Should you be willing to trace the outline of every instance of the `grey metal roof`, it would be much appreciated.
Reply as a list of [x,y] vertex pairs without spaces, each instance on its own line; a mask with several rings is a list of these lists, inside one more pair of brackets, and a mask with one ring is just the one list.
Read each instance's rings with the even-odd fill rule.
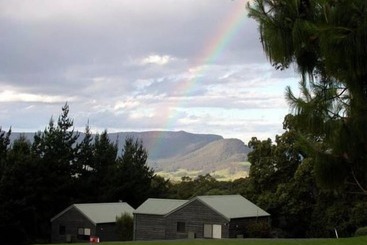
[[266,216],[270,216],[270,214],[265,211],[257,206],[256,205],[240,195],[215,195],[211,196],[198,196],[191,200],[199,200],[216,211],[220,214],[228,219],[239,218],[257,217]]
[[135,214],[147,214],[160,215],[164,215],[176,209],[184,204],[188,202],[188,200],[170,199],[163,199],[149,198],[134,211]]
[[73,208],[77,209],[92,222],[95,224],[102,223],[112,223],[116,221],[116,216],[120,216],[125,212],[132,215],[134,210],[128,203],[124,202],[118,202],[116,203],[98,203],[78,204],[74,204],[70,206],[51,219],[51,222],[65,213],[69,210]]

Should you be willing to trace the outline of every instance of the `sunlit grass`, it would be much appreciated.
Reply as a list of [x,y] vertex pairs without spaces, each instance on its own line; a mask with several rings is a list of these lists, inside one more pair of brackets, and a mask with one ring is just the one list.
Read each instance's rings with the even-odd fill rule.
[[[233,166],[215,171],[211,172],[210,175],[219,181],[229,181],[241,178],[244,178],[248,176],[248,169],[251,163],[247,162],[236,162],[231,164],[238,165],[238,167],[237,168],[233,168]],[[194,179],[199,175],[203,175],[202,171],[200,170],[199,170],[178,169],[178,170],[170,172],[166,171],[159,171],[155,172],[156,174],[165,178],[165,179],[169,179],[173,182],[180,182],[182,177],[186,176],[191,178]]]

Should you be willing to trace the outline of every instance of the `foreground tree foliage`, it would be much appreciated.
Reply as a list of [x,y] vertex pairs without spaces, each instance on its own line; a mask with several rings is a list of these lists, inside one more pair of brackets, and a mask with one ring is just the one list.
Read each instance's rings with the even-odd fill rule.
[[[358,228],[366,225],[367,219],[362,207],[365,207],[367,191],[367,132],[365,128],[367,116],[367,1],[363,0],[256,0],[248,4],[249,16],[258,21],[261,40],[265,53],[275,68],[282,70],[294,66],[300,74],[300,97],[295,96],[292,90],[287,87],[286,96],[294,115],[288,115],[285,120],[285,132],[282,136],[291,134],[294,145],[286,145],[277,137],[276,142],[266,141],[258,141],[255,137],[250,143],[254,150],[249,156],[251,164],[249,195],[253,195],[254,200],[268,207],[269,212],[273,214],[273,225],[281,230],[285,236],[328,236],[336,229],[342,235],[350,236]],[[282,159],[276,152],[279,148],[288,159],[292,148],[299,157],[297,161]],[[288,165],[289,168],[284,169],[285,175],[280,170]]]
[[247,155],[251,165],[247,185],[242,194],[270,213],[272,217],[272,227],[274,236],[283,237],[335,237],[335,228],[341,237],[352,236],[357,228],[367,225],[367,217],[362,207],[366,207],[367,199],[363,196],[351,193],[353,187],[345,185],[337,191],[329,191],[319,187],[317,180],[315,160],[305,152],[303,144],[299,142],[298,134],[294,128],[295,121],[293,114],[285,117],[284,126],[285,132],[276,138],[275,143],[270,140],[259,140],[253,137],[249,144],[253,150]]
[[318,182],[326,188],[337,188],[351,182],[356,191],[367,194],[367,132],[365,128],[367,121],[367,48],[366,44],[367,36],[367,0],[335,0],[331,1],[319,0],[256,0],[248,5],[249,15],[259,23],[259,29],[263,47],[269,59],[276,68],[284,69],[292,65],[296,66],[302,78],[300,85],[302,94],[299,99],[288,89],[287,96],[295,114],[296,128],[305,148],[313,156]]

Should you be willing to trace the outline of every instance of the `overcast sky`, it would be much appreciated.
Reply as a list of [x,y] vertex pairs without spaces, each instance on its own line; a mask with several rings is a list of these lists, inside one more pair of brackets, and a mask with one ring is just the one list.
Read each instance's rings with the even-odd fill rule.
[[284,97],[285,86],[290,85],[296,88],[298,79],[293,71],[281,72],[274,69],[267,60],[261,46],[256,22],[248,18],[244,0],[59,0],[55,1],[39,0],[0,0],[0,126],[6,130],[11,126],[14,132],[33,132],[44,129],[52,116],[56,119],[66,101],[70,107],[70,117],[74,118],[74,127],[82,132],[88,122],[93,132],[101,132],[106,128],[108,132],[133,131],[168,130],[219,134],[226,138],[238,138],[247,143],[252,136],[264,139],[283,132],[282,122],[289,109]]

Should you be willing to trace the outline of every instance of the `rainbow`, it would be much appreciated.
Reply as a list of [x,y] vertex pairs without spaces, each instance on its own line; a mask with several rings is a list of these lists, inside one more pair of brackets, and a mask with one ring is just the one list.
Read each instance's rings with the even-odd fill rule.
[[[219,25],[215,34],[207,43],[204,49],[196,59],[192,67],[194,67],[194,71],[189,78],[179,83],[175,90],[180,92],[184,95],[180,97],[168,107],[158,112],[165,120],[165,122],[162,128],[165,129],[170,129],[177,120],[178,113],[175,109],[185,104],[185,100],[183,99],[186,95],[190,95],[195,87],[200,81],[200,79],[208,70],[209,65],[214,63],[231,41],[241,27],[247,15],[245,6],[247,1],[241,0],[233,0],[229,2],[234,4],[223,22]],[[159,148],[159,136],[157,136],[157,141],[152,150]]]

